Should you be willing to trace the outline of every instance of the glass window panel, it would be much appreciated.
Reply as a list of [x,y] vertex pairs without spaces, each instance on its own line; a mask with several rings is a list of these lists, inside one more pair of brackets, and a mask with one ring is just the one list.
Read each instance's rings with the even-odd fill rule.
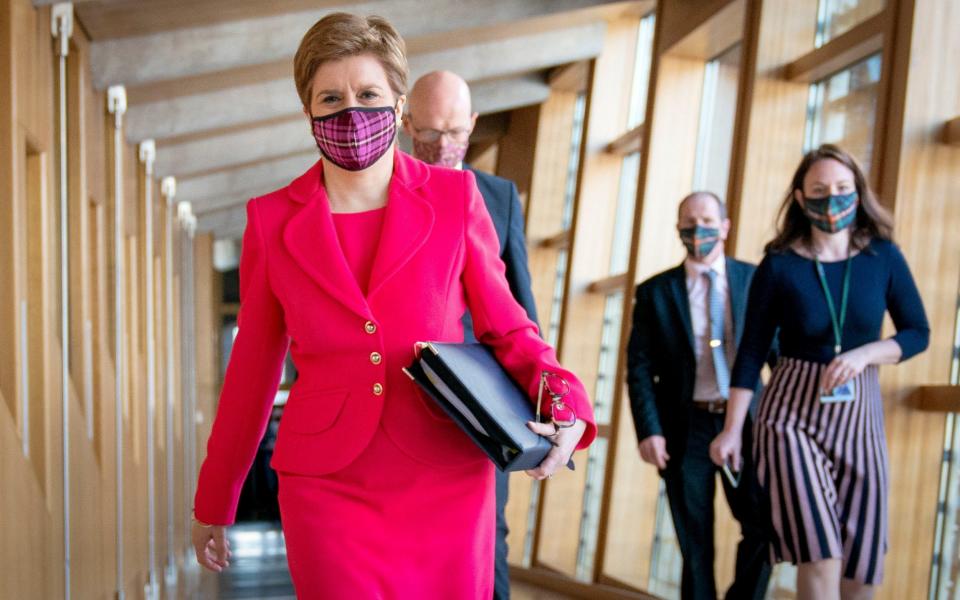
[[[569,230],[572,223],[574,202],[576,194],[577,177],[579,169],[580,152],[585,122],[586,95],[582,93],[577,96],[574,108],[573,122],[571,143],[567,166],[563,208],[561,222],[562,231]],[[547,342],[555,346],[558,340],[561,311],[564,299],[564,288],[567,269],[568,255],[567,249],[562,249],[557,256],[555,283],[547,332]]]
[[639,27],[635,57],[634,69],[628,115],[628,130],[633,128],[643,122],[645,114],[653,44],[655,15],[651,14],[641,19]]
[[732,149],[737,103],[741,48],[739,43],[706,64],[705,70],[694,172],[694,189],[711,191],[723,199],[726,195]]
[[838,145],[858,158],[865,172],[869,173],[874,141],[878,92],[882,63],[881,55],[878,53],[839,72],[811,85],[808,106],[805,147],[805,152],[827,142]]
[[839,36],[881,11],[885,4],[885,0],[820,0],[818,7],[817,22],[815,45],[819,47]]
[[[579,93],[575,101],[571,138],[570,153],[568,157],[561,223],[562,230],[567,231],[571,228],[579,167],[581,145],[585,123],[586,97],[584,93]],[[564,299],[564,292],[569,259],[569,254],[567,248],[562,248],[557,253],[553,294],[551,299],[549,320],[546,331],[546,341],[555,348],[559,338],[560,321]],[[522,558],[522,565],[528,567],[532,564],[532,553],[539,506],[541,485],[539,481],[532,481],[529,506],[527,515]]]
[[[944,447],[937,504],[938,508],[936,522],[934,540],[934,558],[931,573],[931,597],[942,598],[956,597],[960,575],[960,422],[956,413],[951,413],[946,416]],[[960,383],[960,290],[958,290],[955,317],[953,349],[950,365],[949,382],[953,385]]]
[[568,253],[566,248],[558,250],[554,284],[554,289],[551,301],[551,308],[547,332],[547,342],[552,346],[556,347],[559,336],[560,320],[564,295],[564,290],[568,261]]
[[573,216],[573,207],[576,193],[577,177],[579,165],[580,150],[585,122],[586,96],[581,92],[577,97],[575,102],[570,153],[568,160],[561,225],[563,230],[569,229],[571,225]]
[[639,171],[639,153],[635,152],[623,157],[615,218],[609,273],[613,275],[625,272],[628,266],[631,241]]
[[659,489],[656,506],[654,535],[651,548],[649,588],[650,593],[666,598],[679,598],[682,569],[682,557],[679,548],[663,480],[659,484]]
[[598,425],[610,424],[613,400],[616,382],[616,375],[622,318],[624,295],[622,291],[607,295],[604,309],[597,380],[594,398],[594,416]]
[[580,532],[577,551],[576,578],[582,581],[588,582],[592,581],[598,537],[599,520],[605,473],[608,444],[608,440],[604,438],[597,438],[589,449],[586,468],[586,480],[583,492],[584,496],[582,517],[580,523]]
[[533,544],[535,536],[535,525],[537,521],[537,515],[539,508],[539,501],[541,493],[541,482],[538,480],[533,480],[531,484],[529,509],[528,507],[526,522],[526,529],[524,537],[524,548],[522,558],[522,566],[529,568],[532,564],[532,558]]

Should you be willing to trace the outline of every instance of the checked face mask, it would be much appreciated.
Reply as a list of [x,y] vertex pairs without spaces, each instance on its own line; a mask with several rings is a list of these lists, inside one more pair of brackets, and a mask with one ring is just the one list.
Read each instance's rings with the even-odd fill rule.
[[312,118],[313,136],[322,155],[334,164],[346,170],[357,171],[370,167],[386,153],[395,141],[397,132],[397,120],[394,107],[350,107],[325,116]]
[[847,228],[855,221],[859,202],[858,193],[855,191],[845,195],[834,195],[818,198],[804,198],[803,212],[813,226],[827,233],[835,233]]
[[679,230],[680,238],[690,256],[697,258],[702,258],[708,255],[716,246],[720,239],[720,229],[713,227],[707,227],[699,225],[683,228]]

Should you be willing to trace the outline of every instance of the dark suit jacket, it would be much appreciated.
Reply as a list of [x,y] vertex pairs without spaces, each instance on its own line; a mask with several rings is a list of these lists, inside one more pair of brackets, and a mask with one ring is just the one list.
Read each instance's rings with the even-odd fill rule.
[[[628,345],[628,362],[627,381],[636,432],[639,442],[652,435],[662,435],[666,438],[667,450],[671,457],[667,467],[678,466],[686,444],[686,432],[690,411],[697,410],[692,404],[696,372],[696,364],[685,269],[683,264],[647,279],[637,287],[632,330]],[[727,257],[726,265],[735,343],[739,345],[743,330],[748,292],[755,266]],[[753,414],[759,396],[755,393],[751,410]]]
[[[525,310],[528,316],[534,323],[538,323],[537,313],[531,287],[531,279],[529,270],[524,229],[524,217],[516,186],[512,181],[474,169],[468,165],[463,166],[474,173],[477,184],[493,222],[500,244],[500,256],[506,267],[506,277],[513,296]],[[473,333],[472,320],[469,312],[464,315],[465,341],[470,342],[476,341]]]

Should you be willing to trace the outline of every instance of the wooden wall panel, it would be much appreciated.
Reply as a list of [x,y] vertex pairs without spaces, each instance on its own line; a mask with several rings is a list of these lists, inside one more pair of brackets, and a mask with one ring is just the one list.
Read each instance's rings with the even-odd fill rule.
[[890,550],[886,564],[886,581],[878,597],[890,599],[926,595],[936,513],[938,484],[943,447],[944,416],[917,411],[911,397],[918,385],[948,383],[960,271],[960,204],[943,199],[956,198],[960,191],[960,148],[944,144],[938,134],[943,123],[960,112],[960,78],[943,75],[960,73],[960,39],[955,35],[960,25],[960,5],[934,0],[905,0],[899,4],[888,129],[899,133],[885,150],[896,158],[883,163],[894,168],[883,173],[885,190],[896,190],[891,199],[896,223],[895,234],[917,282],[933,330],[929,351],[899,366],[881,369],[890,460]]
[[[104,93],[95,91],[89,83],[89,43],[81,27],[74,28],[67,60],[67,167],[70,278],[69,282],[70,352],[69,379],[61,382],[59,190],[57,76],[49,8],[35,9],[28,0],[1,0],[0,11],[0,79],[11,84],[0,87],[0,211],[0,261],[5,267],[0,284],[0,345],[12,351],[0,354],[0,480],[4,481],[0,510],[6,523],[17,523],[0,542],[3,597],[54,598],[64,594],[62,401],[61,386],[68,386],[71,535],[71,593],[75,598],[112,598],[117,587],[116,576],[114,393],[114,325],[112,211],[112,118],[106,118]],[[146,444],[145,361],[143,262],[148,251],[161,273],[159,234],[152,249],[144,248],[135,148],[124,143],[126,299],[130,306],[124,325],[126,403],[124,407],[124,588],[129,597],[142,597],[147,578]],[[158,459],[158,540],[166,527],[164,462]],[[164,450],[167,422],[158,414],[158,450]],[[27,348],[20,352],[20,315],[27,317]],[[164,282],[157,277],[157,307],[164,307]],[[25,455],[21,435],[26,419],[30,440]],[[29,386],[28,414],[20,401]],[[167,547],[158,545],[158,569]]]
[[814,2],[793,2],[789,0],[764,0],[761,6],[752,2],[748,12],[742,68],[747,74],[740,91],[742,112],[738,117],[738,135],[744,142],[735,145],[730,187],[730,213],[734,223],[729,245],[731,253],[742,259],[756,262],[761,258],[763,245],[773,237],[778,209],[789,185],[791,177],[802,155],[808,88],[808,84],[789,82],[782,78],[782,67],[813,48],[816,19],[816,7]]
[[647,173],[644,191],[643,211],[635,280],[639,283],[656,273],[680,263],[685,255],[676,230],[677,208],[680,202],[691,190],[693,179],[705,61],[667,54],[661,57],[656,84]]
[[[657,13],[660,20],[661,33],[657,46],[657,53],[666,52],[703,25],[715,15],[723,11],[731,4],[743,1],[741,0],[673,0],[661,5]],[[700,58],[710,58],[704,55]]]
[[[633,66],[632,61],[623,59],[635,53],[639,19],[625,19],[609,23],[602,52],[595,61],[588,86],[585,127],[575,203],[569,263],[559,346],[561,363],[576,373],[592,396],[596,389],[606,296],[588,290],[592,282],[608,276],[622,161],[621,157],[605,152],[608,144],[626,131]],[[546,483],[537,558],[540,563],[571,576],[575,574],[583,513],[584,488],[588,469],[580,468],[574,473],[566,473]],[[580,454],[576,459],[584,466],[590,458]],[[596,452],[599,445],[594,445],[589,452]]]
[[[540,241],[557,233],[562,227],[562,211],[567,173],[566,167],[570,152],[576,94],[568,92],[554,92],[546,102],[536,108],[537,126],[532,128],[535,142],[532,154],[526,207],[527,211],[526,226],[529,265],[532,275],[532,289],[537,309],[541,334],[545,335],[549,325],[555,281],[558,249],[540,247]],[[509,500],[506,510],[506,516],[510,531],[508,539],[510,564],[523,565],[531,497],[534,492],[533,481],[525,473],[511,475]]]
[[534,153],[530,151],[531,140],[537,139],[537,132],[540,110],[539,105],[516,109],[510,113],[510,123],[506,134],[498,141],[497,164],[496,173],[500,176],[509,179],[516,184],[522,206],[526,206],[534,168]]
[[[4,347],[16,350],[0,355],[0,394],[10,397],[0,407],[0,466],[4,492],[0,496],[0,512],[8,525],[0,543],[0,563],[11,581],[3,581],[4,595],[27,598],[56,597],[63,593],[63,568],[52,568],[38,573],[38,566],[63,564],[60,405],[53,356],[59,350],[52,337],[56,324],[52,294],[53,255],[52,236],[53,183],[52,70],[53,59],[49,41],[49,11],[35,11],[25,0],[0,2],[0,70],[4,71],[0,117],[2,136],[0,155],[4,177],[2,197],[4,250],[0,254],[6,274],[3,319],[9,323],[2,331]],[[31,329],[26,351],[20,350],[22,315]],[[25,456],[21,435],[28,430],[30,438]],[[27,410],[21,404],[28,385]]]

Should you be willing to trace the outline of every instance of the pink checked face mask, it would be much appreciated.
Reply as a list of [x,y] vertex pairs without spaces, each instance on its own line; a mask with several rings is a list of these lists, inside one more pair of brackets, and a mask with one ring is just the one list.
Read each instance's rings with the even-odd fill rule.
[[456,141],[445,142],[442,137],[431,143],[413,138],[413,152],[415,157],[429,164],[452,168],[456,168],[463,160],[469,146],[469,141],[460,142]]
[[377,162],[391,147],[396,137],[396,114],[393,106],[383,107],[350,107],[325,116],[312,118],[313,134],[321,154],[332,163],[346,170],[357,171],[365,169]]

